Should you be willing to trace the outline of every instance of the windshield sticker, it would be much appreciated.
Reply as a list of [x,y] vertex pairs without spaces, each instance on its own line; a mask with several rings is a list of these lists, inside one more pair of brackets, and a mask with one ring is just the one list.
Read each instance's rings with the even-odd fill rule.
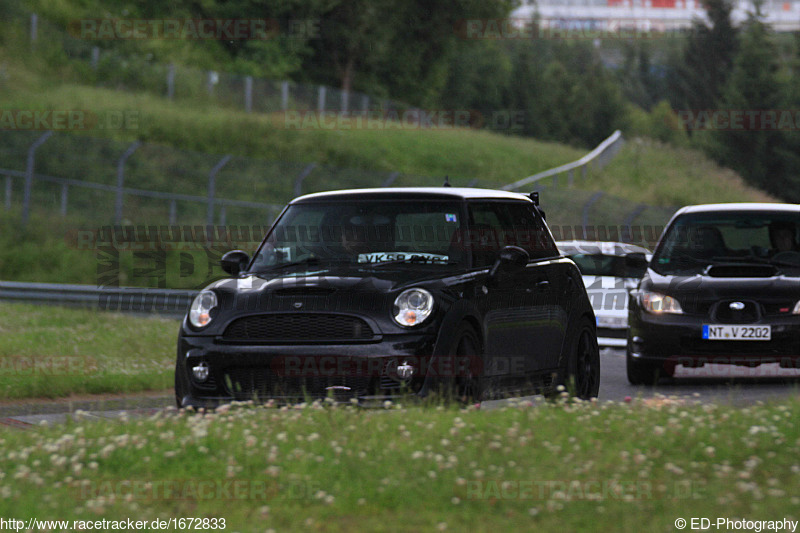
[[451,222],[456,223],[457,221],[457,215],[455,214],[445,214],[445,221],[447,222]]
[[273,248],[277,258],[279,258],[281,262],[288,262],[292,261],[291,252],[291,247],[279,247]]
[[415,261],[433,264],[447,264],[449,260],[449,256],[422,252],[377,252],[373,253],[358,254],[358,263],[378,263],[390,261]]

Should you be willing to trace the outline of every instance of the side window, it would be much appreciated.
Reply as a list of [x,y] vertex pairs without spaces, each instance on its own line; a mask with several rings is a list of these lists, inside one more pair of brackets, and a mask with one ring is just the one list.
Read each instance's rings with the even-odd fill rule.
[[473,267],[487,267],[493,264],[501,247],[502,222],[495,204],[487,203],[472,203],[469,207],[469,222],[467,232],[468,241],[472,250],[473,260]]
[[555,256],[559,255],[556,247],[542,219],[535,214],[530,204],[519,202],[497,202],[494,207],[501,221],[502,230],[501,239],[501,246],[513,245],[525,249],[533,260]]
[[474,265],[480,267],[490,266],[495,260],[498,252],[502,247],[512,245],[526,249],[532,260],[558,256],[558,252],[550,234],[541,218],[535,215],[531,205],[523,202],[486,202],[470,204],[469,236],[473,251]]
[[558,256],[559,254],[554,242],[541,217],[534,214],[532,207],[526,203],[511,203],[505,204],[509,217],[505,234],[506,240],[503,245],[516,245],[526,250],[530,255],[531,259],[538,259]]

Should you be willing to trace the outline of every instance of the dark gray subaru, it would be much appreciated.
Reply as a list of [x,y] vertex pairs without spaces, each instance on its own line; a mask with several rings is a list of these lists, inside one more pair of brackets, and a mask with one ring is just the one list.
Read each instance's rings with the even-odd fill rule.
[[177,405],[201,407],[234,400],[274,400],[290,402],[316,397],[367,403],[412,395],[422,398],[438,392],[472,401],[527,392],[553,392],[560,383],[582,399],[598,395],[600,372],[594,315],[576,265],[559,254],[538,204],[538,196],[468,188],[436,187],[350,190],[312,194],[294,199],[281,213],[252,259],[243,251],[227,252],[221,265],[233,277],[213,283],[198,294],[182,324],[178,342],[175,385]]

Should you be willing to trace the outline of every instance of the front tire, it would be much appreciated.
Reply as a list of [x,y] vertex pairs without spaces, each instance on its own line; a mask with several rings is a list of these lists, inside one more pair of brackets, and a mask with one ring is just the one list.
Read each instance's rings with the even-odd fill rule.
[[464,321],[459,327],[454,336],[448,352],[452,362],[453,374],[450,379],[446,380],[449,384],[447,392],[451,394],[459,401],[465,403],[476,403],[481,401],[482,392],[481,387],[483,368],[481,342],[473,327]]
[[635,385],[645,385],[652,386],[656,384],[660,377],[672,377],[674,374],[674,365],[661,364],[634,360],[629,351],[626,355],[626,366],[627,378],[630,384]]
[[175,397],[177,408],[180,409],[184,406],[182,405],[184,397],[188,394],[188,384],[186,379],[180,379],[180,372],[179,367],[180,366],[176,365],[175,374]]
[[600,360],[595,327],[593,322],[587,317],[582,317],[580,324],[577,340],[572,350],[562,365],[558,383],[564,386],[570,394],[583,400],[589,400],[598,396],[600,380]]

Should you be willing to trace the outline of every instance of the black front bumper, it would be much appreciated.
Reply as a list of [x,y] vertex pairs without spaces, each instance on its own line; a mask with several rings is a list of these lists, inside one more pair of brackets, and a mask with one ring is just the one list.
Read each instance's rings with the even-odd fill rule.
[[653,315],[637,309],[631,313],[629,320],[628,357],[633,360],[652,363],[669,363],[686,366],[701,366],[706,363],[754,366],[765,363],[779,363],[785,367],[800,368],[800,316],[776,317],[742,325],[746,326],[771,325],[771,341],[753,340],[707,340],[702,338],[703,324],[709,324],[707,317],[692,315]]
[[[331,398],[336,401],[348,402],[354,399],[361,403],[377,402],[405,397],[426,395],[431,384],[428,370],[432,365],[435,338],[428,334],[384,335],[379,342],[338,344],[236,344],[223,342],[212,336],[179,336],[178,357],[176,365],[176,383],[183,383],[178,387],[179,403],[184,407],[213,407],[222,403],[251,400],[260,401],[272,400],[289,403],[314,399]],[[203,362],[209,367],[209,377],[203,383],[193,378],[192,368]],[[397,364],[407,363],[415,367],[415,375],[409,379],[400,379],[396,373]]]

